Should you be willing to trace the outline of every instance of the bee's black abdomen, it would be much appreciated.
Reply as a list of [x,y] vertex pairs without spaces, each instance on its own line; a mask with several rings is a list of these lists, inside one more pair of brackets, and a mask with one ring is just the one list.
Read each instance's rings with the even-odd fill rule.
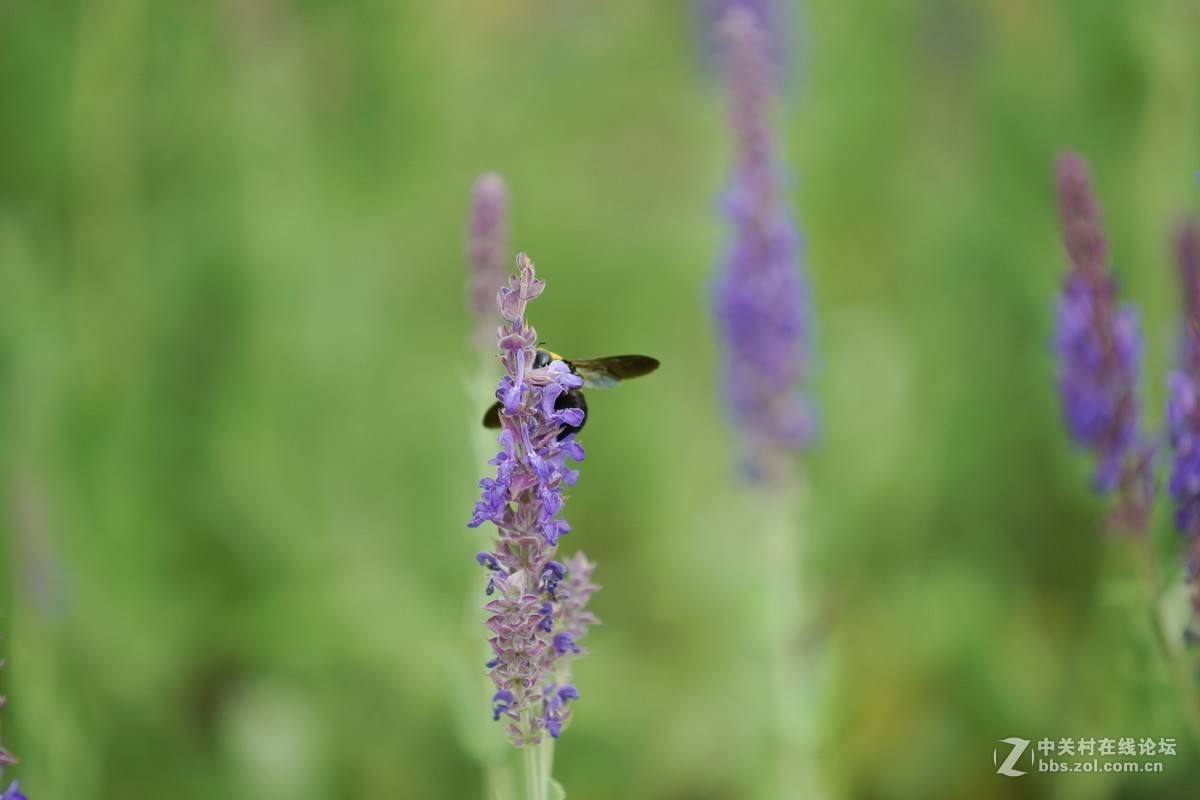
[[555,402],[555,410],[561,410],[575,408],[582,410],[584,414],[584,420],[577,426],[565,425],[556,437],[560,441],[570,434],[580,431],[587,421],[587,404],[581,391],[576,388],[572,388],[558,396]]

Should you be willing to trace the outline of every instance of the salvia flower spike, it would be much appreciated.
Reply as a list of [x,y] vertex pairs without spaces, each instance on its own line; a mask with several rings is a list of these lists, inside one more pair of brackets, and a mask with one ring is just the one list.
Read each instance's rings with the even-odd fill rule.
[[1133,532],[1144,532],[1152,498],[1151,462],[1155,451],[1140,432],[1138,382],[1143,349],[1136,310],[1131,305],[1118,303],[1117,285],[1108,265],[1108,248],[1086,164],[1078,154],[1067,152],[1057,160],[1057,188],[1063,242],[1071,263],[1057,309],[1055,345],[1059,361],[1058,383],[1066,425],[1074,442],[1096,458],[1093,485],[1102,495],[1116,495],[1117,505],[1109,522],[1115,527]]
[[776,142],[769,118],[774,97],[770,40],[753,10],[734,5],[724,16],[719,29],[726,64],[731,126],[736,139],[737,163],[723,205],[732,227],[731,241],[717,273],[715,311],[724,346],[725,396],[741,435],[746,464],[753,476],[770,469],[770,463],[810,443],[815,427],[815,412],[803,388],[813,358],[808,286],[800,264],[801,237],[785,194],[785,176],[776,152]]
[[[1167,413],[1172,455],[1171,473],[1168,488],[1175,507],[1175,524],[1188,543],[1186,559],[1186,573],[1189,583],[1200,583],[1200,401],[1200,274],[1200,234],[1195,223],[1188,222],[1179,230],[1176,250],[1184,301],[1184,320],[1180,345],[1179,368],[1170,374],[1168,380],[1169,399]],[[1196,611],[1200,613],[1200,598],[1195,598]]]
[[491,708],[495,720],[504,719],[513,745],[541,744],[547,734],[555,739],[562,733],[578,691],[567,682],[569,660],[583,653],[578,641],[595,620],[583,607],[594,588],[590,583],[591,565],[581,553],[564,564],[554,560],[560,537],[571,529],[559,515],[564,505],[564,491],[578,480],[578,471],[568,468],[566,461],[582,461],[585,453],[573,434],[557,439],[561,428],[583,422],[583,411],[573,408],[555,409],[555,402],[562,393],[583,383],[561,360],[533,369],[538,334],[526,319],[527,304],[541,294],[545,284],[536,278],[533,262],[521,253],[517,258],[518,270],[497,296],[503,324],[498,329],[499,352],[506,371],[495,394],[502,404],[500,450],[489,463],[496,467],[495,476],[481,479],[482,494],[469,524],[472,528],[491,521],[498,529],[493,551],[478,554],[477,562],[487,570],[486,588],[493,659],[486,665],[496,686]]

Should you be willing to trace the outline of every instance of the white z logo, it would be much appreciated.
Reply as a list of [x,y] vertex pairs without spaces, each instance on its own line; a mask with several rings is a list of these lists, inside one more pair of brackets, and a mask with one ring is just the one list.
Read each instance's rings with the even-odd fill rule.
[[[1008,776],[1017,777],[1026,774],[1024,771],[1014,769],[1013,767],[1029,745],[1031,741],[1019,738],[1011,737],[1000,741],[1013,746],[1008,756],[1003,763],[998,766],[997,773]],[[997,760],[997,750],[993,751],[993,763],[995,764]]]

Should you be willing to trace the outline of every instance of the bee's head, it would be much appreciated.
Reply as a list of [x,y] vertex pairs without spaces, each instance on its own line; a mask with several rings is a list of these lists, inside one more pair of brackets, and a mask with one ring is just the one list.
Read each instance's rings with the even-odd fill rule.
[[539,347],[536,352],[532,367],[534,369],[539,369],[548,366],[553,360],[562,360],[561,356],[543,348]]

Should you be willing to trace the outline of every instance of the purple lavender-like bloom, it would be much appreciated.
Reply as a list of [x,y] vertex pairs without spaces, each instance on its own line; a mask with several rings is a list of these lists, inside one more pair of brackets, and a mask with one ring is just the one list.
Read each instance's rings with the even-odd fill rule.
[[[1177,239],[1177,257],[1184,299],[1184,321],[1181,340],[1179,369],[1171,373],[1168,380],[1169,396],[1167,413],[1172,453],[1171,475],[1168,488],[1175,505],[1175,525],[1189,543],[1186,557],[1186,571],[1188,582],[1200,583],[1200,401],[1200,274],[1200,235],[1195,224],[1189,222],[1180,229]],[[1200,594],[1193,599],[1196,610],[1200,614]]]
[[508,191],[504,180],[493,171],[480,176],[472,186],[470,211],[467,226],[467,259],[470,270],[468,294],[468,307],[476,323],[474,338],[481,347],[488,344],[497,321],[495,296],[496,288],[504,283],[509,259],[507,221]]
[[773,94],[769,40],[753,11],[737,6],[729,9],[719,26],[727,63],[731,121],[737,144],[737,163],[730,187],[724,198],[725,212],[732,224],[732,238],[717,277],[715,311],[725,346],[725,396],[741,432],[748,466],[753,474],[767,471],[770,463],[810,443],[815,427],[815,412],[802,387],[813,358],[808,287],[800,265],[801,238],[785,195],[785,181],[769,119]]
[[29,800],[26,796],[19,791],[19,781],[13,781],[5,792],[0,796],[0,800]]
[[554,560],[559,538],[571,529],[559,516],[564,504],[563,492],[577,481],[578,472],[565,466],[568,460],[582,461],[585,453],[572,434],[558,440],[562,427],[582,424],[583,411],[573,408],[557,410],[554,403],[562,393],[583,383],[561,360],[535,369],[537,333],[525,318],[527,304],[541,294],[545,284],[536,278],[533,263],[523,253],[517,257],[518,271],[497,296],[504,324],[498,329],[500,355],[506,369],[495,395],[502,402],[500,452],[488,463],[496,467],[495,477],[480,480],[481,493],[469,526],[492,522],[499,532],[492,552],[479,553],[475,560],[488,571],[485,593],[494,598],[484,607],[492,615],[487,621],[494,658],[486,665],[497,688],[492,707],[494,718],[508,720],[507,731],[514,745],[540,744],[546,732],[557,738],[571,715],[568,703],[579,695],[566,681],[569,659],[583,652],[574,643],[595,620],[583,607],[594,588],[588,580],[593,566],[580,554],[564,563]]
[[732,10],[740,8],[752,14],[766,36],[767,46],[765,53],[775,65],[779,65],[782,60],[782,42],[784,38],[785,20],[782,5],[778,0],[707,0],[702,6],[705,26],[713,40],[710,44],[710,49],[718,53],[725,49],[726,43],[721,40],[720,24]]
[[1108,250],[1086,164],[1076,153],[1064,153],[1057,162],[1057,182],[1063,242],[1072,263],[1058,305],[1055,345],[1059,358],[1059,386],[1067,428],[1074,442],[1097,458],[1093,484],[1100,494],[1116,493],[1119,501],[1111,521],[1114,526],[1137,532],[1144,531],[1152,494],[1150,463],[1154,449],[1140,434],[1138,384],[1142,345],[1137,315],[1133,306],[1118,304],[1116,283],[1108,267]]

